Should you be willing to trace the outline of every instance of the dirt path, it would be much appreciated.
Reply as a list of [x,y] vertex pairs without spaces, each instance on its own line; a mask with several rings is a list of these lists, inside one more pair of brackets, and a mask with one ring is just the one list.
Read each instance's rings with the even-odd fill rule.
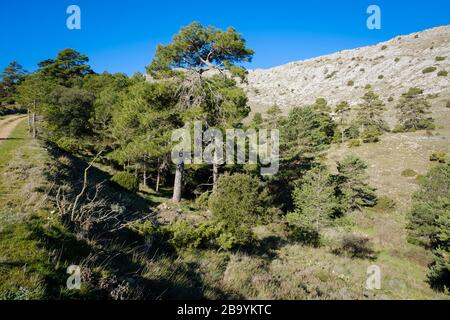
[[0,121],[0,144],[9,137],[9,136],[18,124],[26,118],[26,116],[21,115],[19,116],[15,116],[7,117],[1,120]]

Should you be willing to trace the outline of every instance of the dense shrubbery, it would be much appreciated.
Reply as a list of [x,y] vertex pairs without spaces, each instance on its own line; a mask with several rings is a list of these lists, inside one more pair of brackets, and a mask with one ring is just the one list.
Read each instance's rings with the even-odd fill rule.
[[429,111],[431,106],[427,99],[423,95],[423,90],[417,87],[413,87],[403,94],[399,102],[396,106],[398,110],[399,125],[396,129],[397,132],[403,131],[404,132],[435,128],[434,121],[432,118],[425,116],[430,113]]
[[437,68],[433,66],[429,66],[431,67],[428,67],[422,70],[423,75],[424,74],[431,73],[437,70]]
[[431,169],[426,176],[420,180],[420,190],[414,194],[412,208],[409,214],[409,240],[413,242],[418,243],[432,250],[434,258],[434,262],[430,266],[429,278],[432,285],[437,288],[450,288],[450,236],[449,232],[450,210],[450,166],[447,164],[441,164]]
[[434,151],[430,156],[430,161],[436,161],[440,163],[445,163],[446,161],[446,153],[441,151]]
[[120,172],[114,175],[111,180],[120,186],[129,191],[135,192],[138,191],[139,184],[137,179],[136,176],[131,173],[127,172],[123,171],[125,172]]
[[377,197],[375,193],[375,189],[368,184],[368,176],[366,175],[367,163],[360,159],[352,155],[350,155],[339,162],[337,167],[339,174],[338,176],[339,188],[343,196],[343,206],[344,210],[359,210],[363,207],[368,206],[374,206],[377,201]]
[[221,176],[215,189],[209,198],[209,207],[215,220],[220,223],[223,223],[225,232],[221,236],[220,240],[224,245],[233,247],[237,245],[244,245],[249,243],[252,239],[252,235],[251,228],[258,222],[270,220],[278,210],[271,208],[269,195],[259,179],[245,174],[232,174],[234,175],[225,174]]

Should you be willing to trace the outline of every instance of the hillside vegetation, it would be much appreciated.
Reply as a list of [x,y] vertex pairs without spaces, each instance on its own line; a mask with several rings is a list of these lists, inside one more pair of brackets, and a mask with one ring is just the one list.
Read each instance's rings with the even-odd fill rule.
[[[158,47],[146,75],[96,74],[89,65],[89,57],[68,48],[40,64],[36,72],[28,74],[15,62],[2,72],[2,101],[28,109],[28,119],[0,118],[0,129],[10,126],[0,145],[0,299],[417,299],[449,299],[450,247],[448,229],[450,192],[450,80],[436,71],[449,68],[449,26],[397,38],[382,44],[267,70],[249,71],[241,66],[255,55],[235,28],[222,30],[194,23],[182,28],[168,45]],[[220,164],[215,153],[211,163],[191,164],[170,139],[174,131],[201,120],[201,128],[280,130],[279,171],[273,175],[262,175],[262,164]],[[80,288],[67,287],[69,266],[80,267]],[[372,270],[380,270],[380,287],[370,287],[368,280]]]

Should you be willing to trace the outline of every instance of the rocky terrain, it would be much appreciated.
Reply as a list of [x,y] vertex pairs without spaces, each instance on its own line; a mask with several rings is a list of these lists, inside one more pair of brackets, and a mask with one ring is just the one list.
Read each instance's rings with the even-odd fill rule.
[[385,101],[390,97],[396,98],[410,87],[415,86],[423,88],[426,94],[437,94],[450,89],[450,76],[438,76],[439,71],[450,71],[450,26],[443,26],[404,36],[400,36],[377,45],[342,51],[333,54],[302,61],[290,63],[270,69],[257,69],[249,72],[248,82],[246,89],[253,111],[263,111],[276,103],[285,112],[294,106],[312,103],[317,97],[324,97],[333,105],[339,101],[345,100],[352,104],[356,104],[364,93],[366,86],[370,85]]

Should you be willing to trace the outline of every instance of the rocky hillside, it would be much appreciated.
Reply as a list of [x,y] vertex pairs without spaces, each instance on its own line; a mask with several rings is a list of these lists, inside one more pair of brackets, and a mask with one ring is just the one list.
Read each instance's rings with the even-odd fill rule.
[[332,105],[341,100],[345,100],[353,104],[358,103],[359,99],[364,93],[365,87],[369,84],[385,100],[391,96],[395,98],[412,86],[418,86],[424,89],[426,94],[435,94],[450,90],[450,76],[444,76],[442,71],[450,71],[450,26],[443,26],[404,36],[399,36],[391,40],[372,46],[364,47],[352,50],[348,50],[304,61],[294,62],[274,68],[265,70],[259,69],[250,71],[248,79],[249,83],[246,88],[253,111],[263,111],[274,104],[279,105],[285,113],[292,106],[312,103],[317,97],[325,97]]

